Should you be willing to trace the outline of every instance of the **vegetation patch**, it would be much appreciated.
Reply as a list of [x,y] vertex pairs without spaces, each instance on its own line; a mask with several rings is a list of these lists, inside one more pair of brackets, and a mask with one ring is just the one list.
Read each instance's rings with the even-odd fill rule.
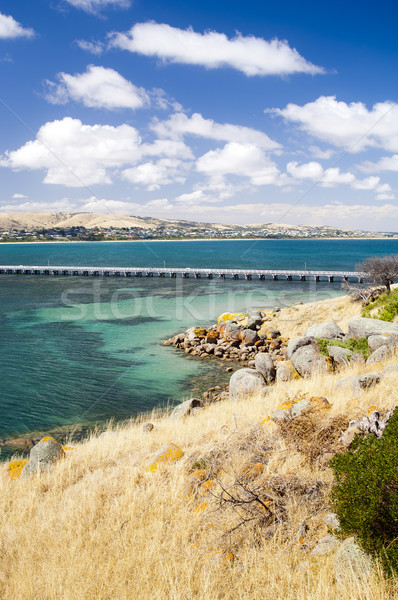
[[362,337],[360,338],[350,338],[346,340],[332,340],[320,338],[316,338],[320,349],[320,353],[326,356],[330,356],[327,349],[328,346],[335,346],[345,348],[349,350],[353,353],[358,353],[363,355],[366,359],[370,356],[371,352],[368,343],[367,338]]
[[363,549],[373,555],[379,557],[386,572],[391,575],[398,571],[398,446],[396,442],[398,434],[398,410],[394,411],[381,438],[377,438],[373,433],[366,439],[356,436],[350,450],[342,454],[335,455],[330,464],[334,472],[335,482],[332,492],[333,507],[338,516],[342,535],[357,535]]
[[398,288],[389,293],[387,292],[375,299],[370,301],[368,305],[362,310],[362,317],[373,318],[391,322],[398,313]]

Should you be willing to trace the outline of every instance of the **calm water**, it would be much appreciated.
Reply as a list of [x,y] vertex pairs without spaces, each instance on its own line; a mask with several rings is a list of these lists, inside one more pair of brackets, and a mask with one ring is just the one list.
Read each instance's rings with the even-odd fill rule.
[[[341,293],[339,284],[178,280],[98,279],[0,276],[0,436],[47,429],[66,424],[101,421],[111,418],[122,419],[170,401],[179,401],[189,396],[199,381],[205,388],[212,374],[220,368],[215,362],[188,360],[172,348],[161,346],[160,341],[194,324],[207,324],[223,311],[288,305],[298,300],[309,301]],[[368,255],[398,253],[398,240],[363,241],[355,240],[272,240],[266,241],[114,243],[88,243],[0,245],[0,264],[27,264],[133,266],[236,267],[293,268],[353,269],[356,263]]]

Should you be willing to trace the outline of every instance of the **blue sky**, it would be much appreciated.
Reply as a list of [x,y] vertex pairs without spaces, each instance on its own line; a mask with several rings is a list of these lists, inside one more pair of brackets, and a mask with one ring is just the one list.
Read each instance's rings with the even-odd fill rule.
[[310,1],[274,3],[263,1],[206,0],[200,3],[142,0],[3,0],[0,9],[0,127],[0,211],[83,211],[185,219],[208,222],[317,224],[398,232],[398,124],[396,23],[398,10],[391,2],[334,2],[333,6]]

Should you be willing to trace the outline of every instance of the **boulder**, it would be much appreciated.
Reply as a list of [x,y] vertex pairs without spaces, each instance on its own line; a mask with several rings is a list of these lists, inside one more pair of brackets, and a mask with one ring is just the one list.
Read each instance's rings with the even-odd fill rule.
[[350,357],[350,364],[352,365],[356,364],[360,365],[364,365],[366,361],[365,362],[365,358],[362,354],[358,353],[352,353]]
[[391,374],[395,374],[398,373],[398,364],[391,364],[389,365],[388,365],[383,368],[382,373],[387,375]]
[[376,372],[372,373],[368,373],[357,376],[353,376],[347,377],[341,379],[336,382],[336,389],[350,389],[353,393],[357,393],[368,390],[373,387],[379,383],[382,377],[381,373]]
[[253,346],[258,339],[258,336],[256,331],[251,329],[243,329],[241,333],[241,337],[242,341],[246,346]]
[[249,329],[257,330],[256,329],[261,326],[262,322],[262,320],[261,313],[256,311],[250,311],[249,314],[246,327]]
[[358,585],[358,581],[363,581],[367,579],[371,573],[372,569],[372,563],[370,558],[357,544],[354,537],[350,537],[343,541],[338,548],[334,557],[334,567],[337,583],[344,587],[348,584]]
[[308,328],[305,335],[309,337],[328,339],[343,339],[345,336],[345,334],[341,328],[333,321],[332,321],[322,323],[313,325]]
[[349,320],[348,333],[349,337],[354,337],[358,338],[363,337],[367,337],[375,335],[384,335],[386,334],[398,336],[398,323],[394,323],[370,318],[357,317]]
[[293,365],[291,361],[281,361],[276,364],[276,382],[287,382],[300,377]]
[[289,422],[300,416],[304,412],[308,410],[322,411],[331,408],[327,398],[315,396],[310,398],[305,398],[299,399],[280,405],[276,411],[272,413],[270,418],[275,422]]
[[225,324],[223,331],[223,334],[226,339],[233,341],[239,341],[240,339],[240,328],[237,324],[232,322],[233,321],[230,321]]
[[192,398],[185,401],[175,407],[170,415],[170,419],[180,419],[187,416],[191,414],[194,408],[199,408],[203,407],[201,400],[197,398]]
[[337,364],[346,366],[350,363],[349,359],[352,354],[352,351],[346,348],[335,346],[326,346],[329,354]]
[[331,535],[326,535],[317,542],[314,547],[310,553],[310,556],[318,556],[328,554],[339,546],[340,542],[335,536]]
[[267,383],[268,384],[274,381],[276,376],[276,371],[275,366],[272,359],[270,355],[262,352],[256,355],[254,363],[255,370],[259,372],[264,378]]
[[298,373],[303,377],[310,377],[315,373],[325,373],[330,372],[330,366],[325,356],[321,355],[314,345],[310,344],[311,345],[306,345],[299,348],[294,352],[291,358],[292,363]]
[[391,355],[393,351],[393,347],[386,345],[382,345],[370,355],[366,362],[366,364],[375,364],[381,362],[385,362]]
[[368,341],[369,348],[373,352],[377,350],[381,346],[386,345],[390,347],[395,347],[398,343],[398,336],[386,334],[381,335],[373,335],[369,336]]
[[230,400],[234,401],[259,393],[266,384],[264,377],[254,369],[244,368],[238,370],[231,376],[229,384],[229,396]]
[[315,339],[316,338],[304,336],[306,337],[292,338],[288,343],[286,355],[289,360],[297,350],[302,347],[310,345],[315,346],[319,351],[319,347]]
[[39,473],[47,468],[65,455],[63,448],[53,437],[45,437],[31,449],[29,461],[23,469],[21,475],[22,478],[30,475],[34,473]]
[[156,472],[161,464],[170,464],[174,463],[180,459],[184,454],[182,450],[175,444],[170,442],[163,445],[160,449],[155,455],[146,469],[146,471],[153,473]]
[[154,429],[154,425],[152,423],[148,422],[147,422],[142,425],[142,429],[144,433],[148,433],[152,431]]

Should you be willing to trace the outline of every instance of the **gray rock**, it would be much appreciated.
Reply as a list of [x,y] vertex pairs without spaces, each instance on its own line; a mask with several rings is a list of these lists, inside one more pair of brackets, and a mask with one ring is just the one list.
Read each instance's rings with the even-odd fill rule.
[[350,364],[355,365],[353,364],[363,365],[366,363],[365,358],[362,354],[353,352],[350,357]]
[[243,343],[247,346],[253,346],[258,339],[258,336],[256,331],[249,329],[243,329],[243,330],[241,335]]
[[289,422],[300,415],[304,411],[310,407],[311,403],[310,399],[303,399],[298,402],[294,403],[289,409],[280,409],[271,414],[270,418],[276,423],[281,422]]
[[180,419],[184,417],[188,416],[192,413],[193,409],[203,407],[201,400],[197,398],[192,398],[185,401],[175,407],[170,415],[170,419]]
[[325,356],[321,355],[314,345],[310,344],[299,348],[292,354],[291,361],[297,372],[303,377],[309,377],[315,373],[326,373],[330,371],[330,369]]
[[237,324],[232,322],[233,321],[228,321],[225,326],[224,332],[224,337],[232,341],[239,341],[240,339],[240,328]]
[[335,385],[337,389],[350,389],[352,393],[359,393],[373,387],[379,383],[382,377],[381,373],[375,373],[367,373],[362,375],[346,377],[338,380]]
[[143,424],[142,428],[145,433],[149,433],[150,432],[154,429],[154,425],[152,423],[148,422]]
[[350,363],[349,359],[353,352],[348,349],[336,346],[326,346],[329,354],[337,364],[346,366]]
[[393,351],[393,348],[388,346],[389,345],[382,345],[370,355],[366,362],[368,364],[375,364],[377,363],[386,361],[391,355]]
[[247,326],[245,326],[249,329],[253,329],[254,330],[262,324],[262,320],[261,313],[258,311],[250,311],[248,317]]
[[276,364],[276,382],[286,382],[290,381],[299,376],[293,365],[290,361],[281,361]]
[[372,562],[369,556],[365,554],[355,541],[355,537],[350,537],[342,542],[336,552],[334,559],[334,568],[337,582],[340,586],[344,586],[348,584],[356,584],[360,581],[364,581],[370,576],[372,569]]
[[348,332],[349,336],[358,338],[363,337],[367,337],[375,335],[380,335],[389,334],[398,336],[398,324],[370,318],[357,317],[349,320]]
[[59,459],[65,455],[61,445],[52,438],[48,437],[43,439],[31,449],[29,461],[22,470],[21,477],[25,477],[32,474],[40,472],[47,469]]
[[305,337],[293,338],[289,340],[288,347],[287,345],[286,355],[289,360],[292,356],[299,348],[310,345],[314,345],[318,350],[319,348],[315,338],[309,337]]
[[341,328],[333,321],[332,321],[322,323],[313,325],[308,328],[305,335],[309,337],[328,339],[343,339],[345,336],[345,334]]
[[336,530],[340,528],[340,523],[336,513],[330,512],[325,515],[322,520],[322,523],[332,530]]
[[276,376],[276,371],[275,366],[271,357],[269,354],[261,352],[262,353],[257,354],[255,358],[254,365],[255,369],[262,375],[267,383],[268,384],[274,381]]
[[235,401],[260,392],[266,384],[264,377],[255,370],[246,368],[237,370],[231,377],[229,384],[229,396],[230,400]]
[[310,556],[317,556],[324,555],[328,554],[338,547],[340,543],[338,539],[332,535],[326,535],[317,542],[314,547],[310,553]]
[[381,335],[373,335],[369,336],[368,341],[369,348],[373,352],[377,350],[381,346],[386,345],[390,347],[395,347],[398,343],[398,336],[386,334]]
[[384,375],[394,374],[398,373],[398,364],[392,364],[385,366],[382,371],[382,374]]

